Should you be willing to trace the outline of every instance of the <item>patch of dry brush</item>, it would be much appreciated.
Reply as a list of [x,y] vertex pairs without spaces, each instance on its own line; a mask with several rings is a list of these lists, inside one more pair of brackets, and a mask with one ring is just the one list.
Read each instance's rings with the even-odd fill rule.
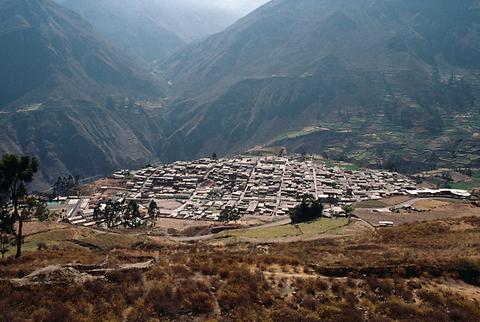
[[[29,285],[17,288],[7,281],[0,282],[0,321],[118,321],[276,321],[470,321],[480,321],[480,306],[478,300],[461,290],[480,291],[480,263],[479,259],[480,221],[474,218],[439,222],[411,224],[354,238],[272,245],[268,245],[268,256],[262,248],[246,243],[224,246],[204,244],[151,244],[110,252],[111,262],[132,262],[131,256],[153,256],[158,258],[157,263],[145,270],[113,271],[105,275],[104,279],[79,285]],[[51,250],[26,256],[21,262],[9,261],[2,263],[0,273],[4,277],[17,277],[15,271],[22,270],[22,276],[40,265],[55,264],[63,259]],[[77,251],[79,260],[88,263],[102,258],[103,252]]]

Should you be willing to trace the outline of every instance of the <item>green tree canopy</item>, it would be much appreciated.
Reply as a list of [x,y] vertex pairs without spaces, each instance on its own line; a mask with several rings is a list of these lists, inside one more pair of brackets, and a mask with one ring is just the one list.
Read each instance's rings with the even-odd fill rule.
[[235,208],[225,208],[220,214],[218,219],[222,222],[228,223],[232,221],[236,222],[241,219],[241,215],[239,210]]
[[158,212],[158,207],[157,203],[153,200],[152,200],[149,205],[148,212],[149,220],[152,227],[154,227],[158,216],[159,210]]
[[40,203],[36,202],[34,197],[28,197],[27,189],[27,185],[32,182],[34,175],[38,170],[38,162],[36,158],[28,156],[21,156],[6,154],[0,161],[0,199],[3,210],[11,213],[14,222],[18,223],[18,230],[14,232],[17,246],[16,258],[20,257],[23,237],[23,227],[24,221],[29,219],[33,216],[41,215],[42,219],[48,214],[44,206]]
[[139,206],[135,200],[130,200],[126,206],[123,216],[123,223],[124,227],[136,228],[140,227],[144,224],[143,220],[140,215]]
[[291,223],[296,224],[304,222],[309,222],[317,219],[322,216],[324,207],[320,200],[315,199],[314,196],[306,194],[301,197],[301,203],[291,210],[290,213]]

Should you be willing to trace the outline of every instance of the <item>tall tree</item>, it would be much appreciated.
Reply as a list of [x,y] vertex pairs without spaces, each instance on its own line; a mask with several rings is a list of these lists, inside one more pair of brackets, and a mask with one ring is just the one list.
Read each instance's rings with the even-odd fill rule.
[[140,215],[139,207],[136,201],[132,200],[130,201],[129,201],[125,209],[123,216],[123,223],[124,227],[137,228],[143,225],[143,221]]
[[100,206],[102,205],[98,203],[94,209],[93,216],[94,221],[99,225],[102,220],[108,228],[112,228],[116,226],[120,222],[122,218],[121,217],[123,213],[124,209],[124,205],[117,201],[108,200],[104,207]]
[[68,175],[70,176],[62,177],[58,177],[57,181],[53,184],[52,188],[53,194],[57,196],[62,195],[64,195],[75,194],[78,189],[79,180],[80,178],[77,174],[77,176]]
[[355,207],[354,209],[353,205],[345,205],[341,208],[345,211],[347,217],[351,217],[354,211],[355,211]]
[[22,214],[20,207],[27,195],[27,184],[32,182],[34,175],[38,170],[38,163],[36,158],[28,156],[18,156],[9,154],[4,156],[0,162],[0,197],[5,205],[11,204],[13,211],[13,218],[16,223],[18,223],[18,229],[15,234],[17,247],[16,256],[18,259],[21,255],[21,251],[23,235],[23,226],[25,218]]
[[0,252],[3,260],[6,253],[7,253],[14,238],[14,225],[15,221],[12,214],[8,210],[3,204],[0,208]]
[[123,212],[124,207],[120,202],[116,201],[109,200],[106,205],[103,211],[104,219],[106,224],[108,228],[112,228],[116,225],[117,225],[121,218],[120,217]]
[[149,219],[152,227],[154,227],[157,219],[158,217],[158,207],[157,203],[153,200],[152,200],[149,205],[148,212]]
[[225,208],[220,214],[218,219],[219,221],[227,223],[227,224],[232,221],[236,222],[241,219],[241,215],[239,210],[238,209],[230,208]]
[[95,207],[93,213],[93,219],[97,224],[97,226],[100,220],[104,219],[104,215],[103,210],[100,203],[97,203]]
[[301,197],[301,203],[294,208],[290,212],[291,223],[295,224],[312,221],[317,219],[322,216],[324,207],[320,200],[309,194],[306,194]]

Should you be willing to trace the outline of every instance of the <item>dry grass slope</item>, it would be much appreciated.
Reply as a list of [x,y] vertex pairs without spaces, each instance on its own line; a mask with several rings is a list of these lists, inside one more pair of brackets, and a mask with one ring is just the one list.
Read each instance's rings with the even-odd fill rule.
[[[118,242],[122,235],[104,239],[103,233],[91,233],[89,241],[100,247],[94,248],[61,242],[42,251],[32,251],[19,261],[8,259],[0,266],[0,292],[5,295],[0,298],[0,321],[177,321],[444,321],[480,321],[480,219],[475,217],[412,224],[351,236],[290,243],[281,243],[258,246],[254,243],[233,243],[223,244],[217,240],[213,242],[177,243],[151,238],[136,241],[136,236],[126,236],[124,242]],[[109,269],[103,278],[82,283],[50,284],[15,285],[8,279],[26,276],[36,269],[50,265],[74,262],[97,265],[102,262]],[[118,269],[121,264],[142,262],[147,258],[156,258],[154,265],[125,270]]]

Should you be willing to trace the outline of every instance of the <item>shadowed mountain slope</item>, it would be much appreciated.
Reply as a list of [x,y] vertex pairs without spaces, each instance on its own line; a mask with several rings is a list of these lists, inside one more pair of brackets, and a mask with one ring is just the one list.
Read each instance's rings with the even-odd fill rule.
[[148,64],[160,62],[189,43],[221,31],[244,15],[247,10],[252,9],[263,0],[248,0],[231,8],[235,1],[226,2],[218,0],[214,1],[172,0],[81,0],[65,0],[60,2],[65,6],[77,12],[83,17],[90,22],[96,31],[128,54]]
[[169,58],[162,66],[167,78],[173,82],[177,102],[171,110],[170,118],[180,129],[170,137],[177,147],[180,141],[186,146],[183,157],[207,155],[213,150],[223,153],[232,153],[259,145],[284,145],[295,151],[322,152],[329,156],[374,165],[387,165],[407,160],[412,170],[441,164],[478,166],[480,162],[478,155],[480,74],[480,6],[477,0],[452,1],[376,0],[274,0],[258,9],[223,32],[186,48]]
[[[1,132],[0,151],[5,152],[30,153],[38,156],[44,170],[44,179],[54,179],[56,175],[71,173],[87,176],[102,173],[125,164],[144,162],[152,158],[154,149],[147,138],[150,134],[142,131],[152,130],[157,131],[162,117],[151,117],[134,102],[163,96],[161,84],[134,64],[116,49],[99,38],[92,32],[92,28],[76,14],[48,0],[0,0],[0,79],[0,125],[5,129]],[[137,127],[138,123],[148,123],[150,127]]]

